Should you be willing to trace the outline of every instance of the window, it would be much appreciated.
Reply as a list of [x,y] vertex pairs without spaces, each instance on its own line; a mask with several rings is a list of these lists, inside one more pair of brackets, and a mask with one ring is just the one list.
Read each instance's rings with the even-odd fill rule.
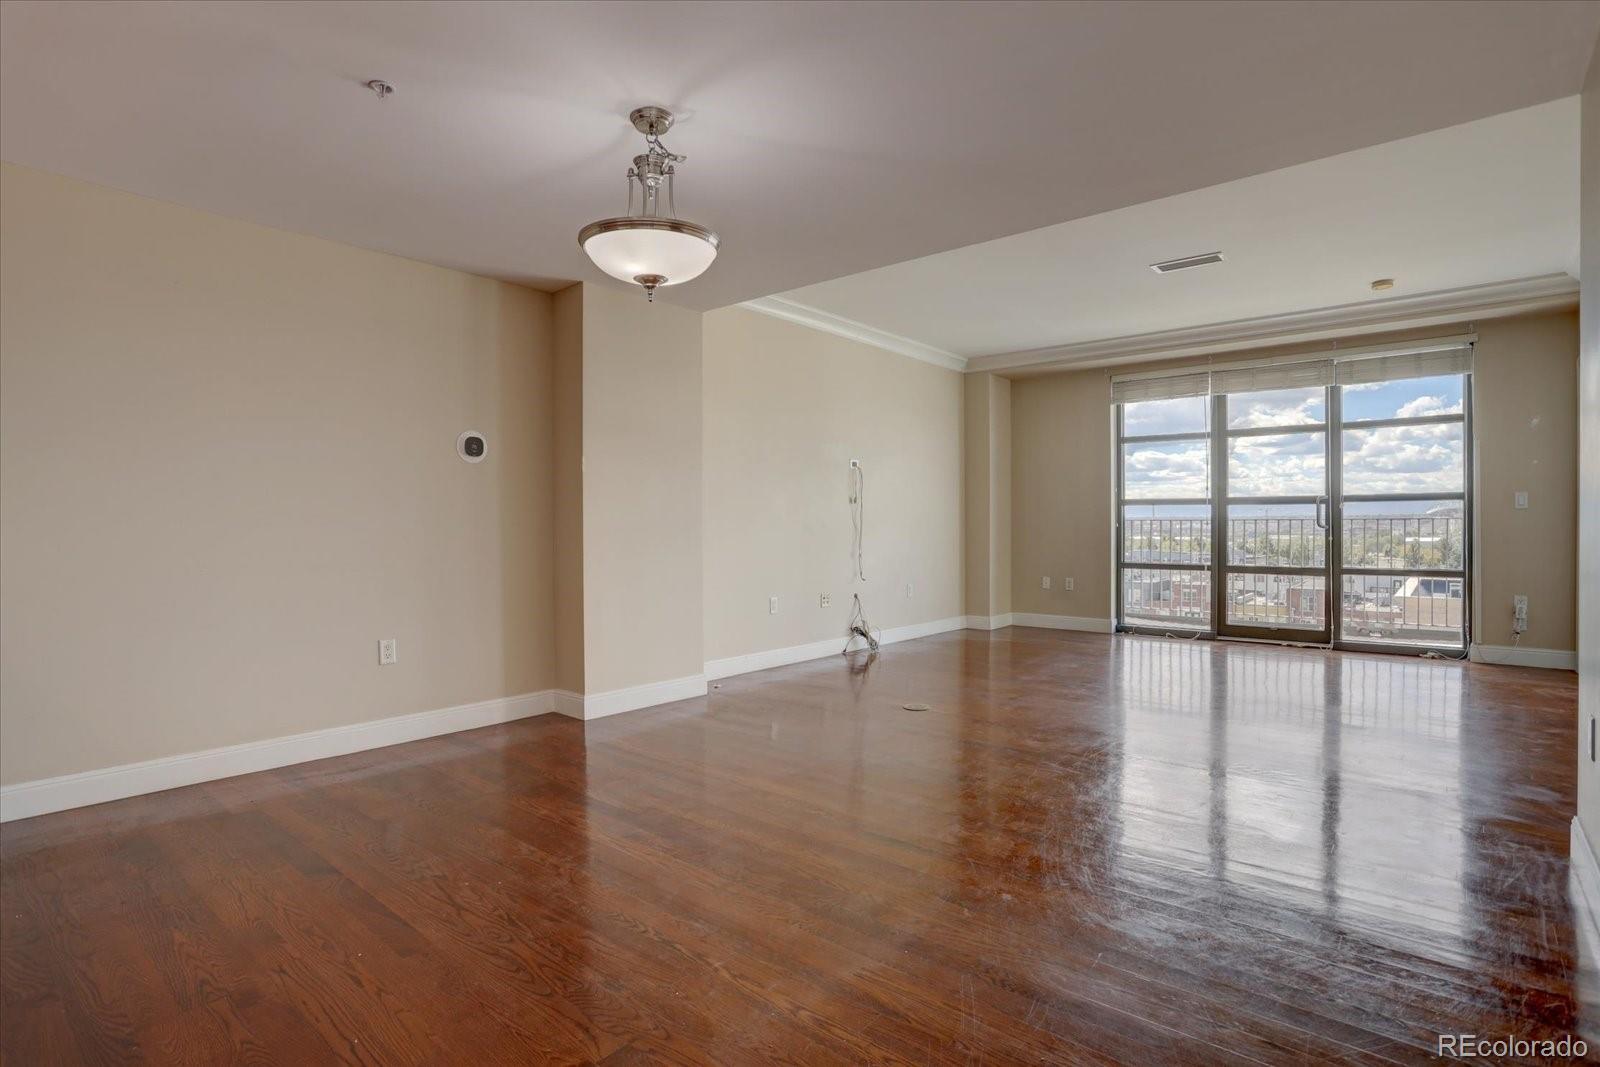
[[1341,424],[1341,490],[1339,532],[1343,590],[1340,635],[1344,641],[1387,645],[1465,648],[1466,638],[1467,485],[1466,404],[1471,381],[1460,373],[1345,383],[1337,387]]
[[1470,462],[1471,338],[1459,338],[1382,351],[1351,351],[1285,364],[1247,364],[1113,380],[1117,432],[1118,622],[1121,627],[1364,645],[1464,648],[1467,640]]
[[1127,402],[1119,405],[1118,509],[1120,530],[1120,617],[1127,623],[1153,627],[1206,630],[1210,621],[1212,537],[1209,397],[1193,396]]

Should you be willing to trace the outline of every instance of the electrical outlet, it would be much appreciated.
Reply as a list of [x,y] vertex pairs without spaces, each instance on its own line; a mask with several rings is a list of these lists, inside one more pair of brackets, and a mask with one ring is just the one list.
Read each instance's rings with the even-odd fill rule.
[[1075,580],[1071,577],[1063,577],[1063,589],[1066,591],[1074,591],[1075,587]]
[[819,607],[824,608],[831,607],[831,594],[827,593],[821,593],[819,596]]
[[913,598],[914,592],[913,583],[907,581],[905,589],[905,595],[907,599]]
[[379,665],[394,665],[397,661],[397,648],[396,639],[381,639],[379,643]]
[[777,614],[778,610],[778,596],[769,596],[769,614]]
[[1041,589],[1047,590],[1051,589],[1051,579],[1048,575],[1041,578]]
[[1513,622],[1512,633],[1520,634],[1526,631],[1528,616],[1528,596],[1519,594],[1513,596]]

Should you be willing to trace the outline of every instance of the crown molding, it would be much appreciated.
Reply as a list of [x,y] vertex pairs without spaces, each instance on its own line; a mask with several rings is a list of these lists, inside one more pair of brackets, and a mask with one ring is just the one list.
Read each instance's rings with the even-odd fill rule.
[[970,358],[965,362],[968,371],[1085,369],[1270,346],[1508,316],[1575,306],[1579,282],[1567,273],[1542,276],[1207,325]]
[[777,296],[771,296],[744,302],[741,307],[869,345],[951,370],[966,371],[969,361],[953,353],[892,333]]

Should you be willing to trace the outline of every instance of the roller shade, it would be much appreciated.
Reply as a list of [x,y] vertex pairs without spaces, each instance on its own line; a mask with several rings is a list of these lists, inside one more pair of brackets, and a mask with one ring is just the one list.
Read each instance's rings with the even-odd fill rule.
[[1295,388],[1324,387],[1334,382],[1334,363],[1327,360],[1262,365],[1212,371],[1212,393],[1238,393]]
[[1370,384],[1436,376],[1470,374],[1473,369],[1473,349],[1470,343],[1456,347],[1343,360],[1336,364],[1335,380],[1338,385]]
[[1211,392],[1210,371],[1202,371],[1197,373],[1191,373],[1113,380],[1111,401],[1115,404],[1190,397],[1208,396]]

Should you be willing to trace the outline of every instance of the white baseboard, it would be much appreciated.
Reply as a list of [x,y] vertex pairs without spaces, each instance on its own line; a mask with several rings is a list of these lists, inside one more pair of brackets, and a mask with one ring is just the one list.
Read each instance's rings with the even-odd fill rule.
[[820,641],[709,661],[705,665],[705,674],[709,681],[820,658],[839,653],[843,650],[845,642],[842,636]]
[[[840,654],[844,647],[844,635],[825,640],[709,661],[705,665],[705,678],[713,680]],[[959,616],[886,629],[877,636],[883,645],[968,628],[968,616]]]
[[984,631],[1000,629],[1013,625],[1013,616],[1010,612],[989,616],[971,615],[965,616],[965,629],[986,630]]
[[584,718],[584,694],[559,689],[552,691],[552,709],[559,714],[580,720]]
[[1012,624],[1018,626],[1028,626],[1054,629],[1106,633],[1114,632],[1113,620],[1107,618],[1077,617],[1050,614],[1014,612],[1011,616]]
[[1600,865],[1578,818],[1574,817],[1571,823],[1570,866],[1570,893],[1576,923],[1587,937],[1591,951],[1600,951]]
[[1473,643],[1470,648],[1469,657],[1472,661],[1493,664],[1522,666],[1577,671],[1577,652],[1518,646],[1488,645]]
[[275,738],[0,787],[0,823],[279,767],[413,741],[538,715],[553,710],[554,700],[550,690]]
[[[574,716],[589,720],[706,695],[708,690],[706,674],[698,674],[680,678],[598,693],[580,695],[567,693],[566,697],[575,698],[580,702],[581,714]],[[557,699],[557,710],[572,716],[573,705],[570,699],[565,701]]]

